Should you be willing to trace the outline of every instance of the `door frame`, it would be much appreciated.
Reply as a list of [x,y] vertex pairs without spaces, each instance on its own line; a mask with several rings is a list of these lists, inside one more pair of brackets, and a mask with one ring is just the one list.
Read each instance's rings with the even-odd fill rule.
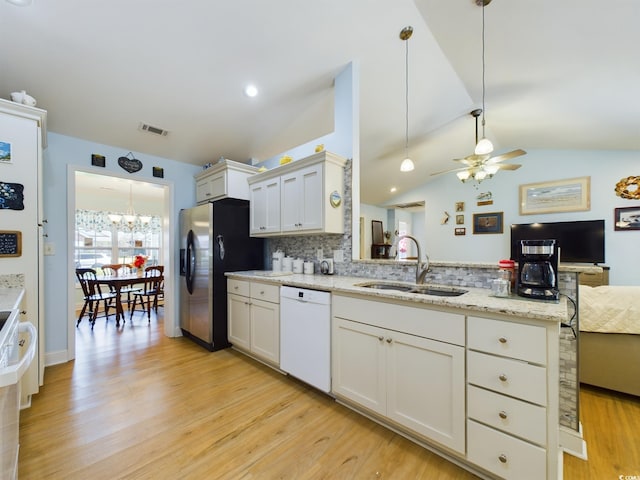
[[[174,247],[175,237],[172,233],[177,222],[177,216],[173,213],[174,195],[174,186],[172,182],[156,178],[150,178],[144,177],[133,180],[163,186],[163,241],[162,254],[165,261],[165,297],[164,318],[164,332],[166,336],[171,337],[181,336],[177,320],[177,298],[174,272],[172,267],[176,264],[175,245]],[[75,283],[75,270],[73,266],[74,250],[73,240],[75,231],[76,189],[76,172],[84,172],[109,177],[132,180],[131,176],[127,176],[95,167],[85,167],[69,164],[67,172],[67,245],[68,272],[67,333],[67,360],[75,359],[76,314]]]

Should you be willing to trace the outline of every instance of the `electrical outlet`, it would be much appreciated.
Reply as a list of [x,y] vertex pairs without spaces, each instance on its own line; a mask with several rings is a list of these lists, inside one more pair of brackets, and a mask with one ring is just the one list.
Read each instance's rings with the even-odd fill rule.
[[322,261],[323,257],[324,257],[323,250],[322,248],[318,248],[316,252],[316,258],[318,261]]
[[334,262],[343,262],[344,260],[344,250],[340,249],[336,250],[334,250],[333,253]]

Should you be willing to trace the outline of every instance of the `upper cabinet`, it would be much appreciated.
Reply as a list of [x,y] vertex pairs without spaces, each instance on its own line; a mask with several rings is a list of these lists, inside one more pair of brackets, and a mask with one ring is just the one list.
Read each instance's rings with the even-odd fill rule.
[[202,171],[195,176],[196,182],[196,200],[197,204],[201,204],[227,197],[249,200],[250,198],[247,179],[258,172],[259,168],[225,159],[221,159],[220,161],[211,167]]
[[266,236],[300,234],[334,233],[339,234],[344,233],[344,209],[343,200],[345,159],[330,152],[321,152],[305,158],[256,175],[248,179],[251,194],[251,228],[250,232],[252,236]]

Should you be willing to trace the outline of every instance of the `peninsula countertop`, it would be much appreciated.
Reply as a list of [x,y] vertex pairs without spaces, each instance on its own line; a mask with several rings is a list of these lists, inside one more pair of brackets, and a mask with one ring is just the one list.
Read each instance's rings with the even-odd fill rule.
[[[547,301],[527,299],[512,294],[508,297],[496,297],[491,295],[491,291],[487,289],[467,287],[455,287],[468,291],[464,294],[456,297],[445,297],[390,290],[381,290],[363,287],[358,285],[368,282],[382,282],[384,279],[334,275],[324,275],[282,274],[281,272],[255,271],[228,272],[224,275],[230,278],[249,281],[255,281],[348,294],[355,294],[376,297],[381,300],[388,299],[481,312],[487,312],[555,322],[563,322],[567,320],[568,312],[566,300],[562,295],[560,301]],[[410,286],[415,284],[407,282],[398,282],[394,281],[391,283]]]
[[12,310],[16,309],[20,307],[20,303],[24,294],[24,288],[0,288],[0,310]]

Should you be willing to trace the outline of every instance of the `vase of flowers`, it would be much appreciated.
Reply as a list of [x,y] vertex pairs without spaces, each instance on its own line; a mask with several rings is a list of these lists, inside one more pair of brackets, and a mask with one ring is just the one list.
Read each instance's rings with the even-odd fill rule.
[[136,269],[137,275],[140,277],[142,277],[144,270],[144,266],[146,263],[147,259],[148,258],[142,255],[136,255],[134,259],[133,265]]

